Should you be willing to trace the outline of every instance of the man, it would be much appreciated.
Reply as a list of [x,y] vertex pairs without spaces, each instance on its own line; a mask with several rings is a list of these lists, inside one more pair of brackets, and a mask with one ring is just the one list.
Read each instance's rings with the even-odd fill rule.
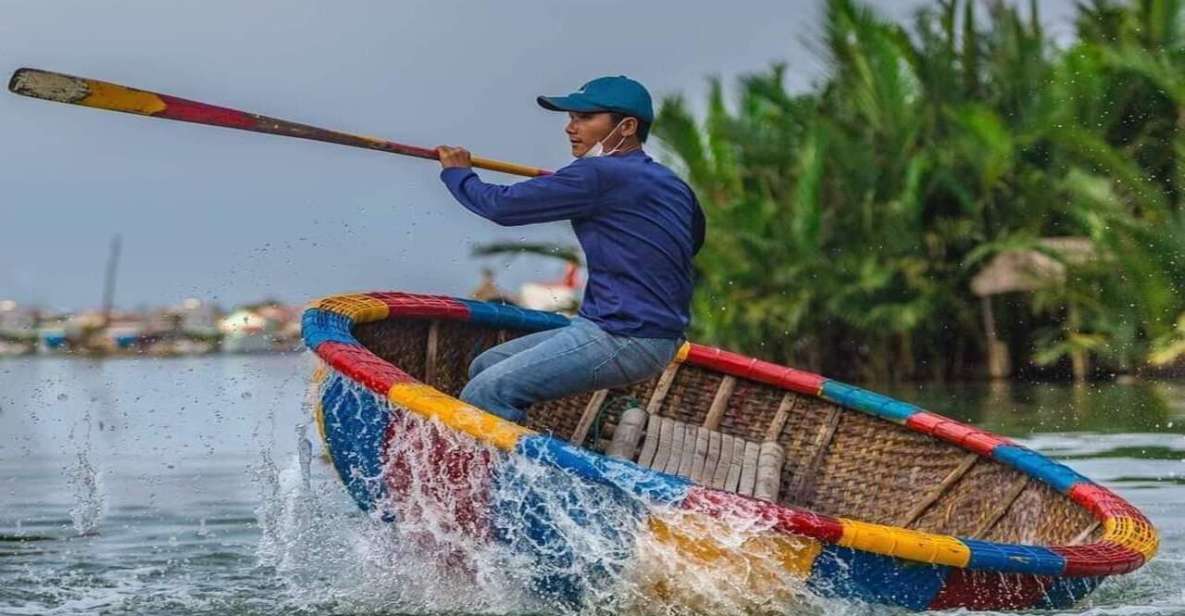
[[689,319],[692,259],[704,241],[704,218],[692,190],[671,171],[653,160],[641,149],[654,118],[650,94],[639,82],[620,76],[595,79],[573,94],[559,97],[538,97],[537,103],[548,110],[569,112],[566,130],[575,161],[554,174],[507,186],[484,183],[470,168],[470,154],[464,149],[440,145],[441,178],[455,198],[469,210],[500,225],[511,226],[569,219],[587,258],[588,278],[579,315],[567,326],[517,338],[483,352],[469,366],[470,380],[460,395],[465,402],[521,424],[530,404],[586,391],[620,387],[646,380],[662,372],[679,350]]

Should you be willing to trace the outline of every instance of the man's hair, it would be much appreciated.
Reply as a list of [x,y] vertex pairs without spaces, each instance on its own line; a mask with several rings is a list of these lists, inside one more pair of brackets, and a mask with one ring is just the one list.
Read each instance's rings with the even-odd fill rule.
[[615,126],[627,117],[632,117],[637,121],[638,125],[637,134],[640,142],[646,142],[650,129],[649,123],[643,121],[635,116],[631,116],[623,113],[610,111],[609,113],[613,124]]

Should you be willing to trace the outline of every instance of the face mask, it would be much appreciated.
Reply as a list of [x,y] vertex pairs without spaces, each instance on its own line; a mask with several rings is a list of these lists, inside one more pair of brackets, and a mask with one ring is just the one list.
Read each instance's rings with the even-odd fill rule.
[[623,118],[604,139],[597,142],[586,151],[580,158],[593,158],[611,155],[619,151],[626,138],[623,136],[612,150],[605,152],[603,142],[615,133],[625,121]]

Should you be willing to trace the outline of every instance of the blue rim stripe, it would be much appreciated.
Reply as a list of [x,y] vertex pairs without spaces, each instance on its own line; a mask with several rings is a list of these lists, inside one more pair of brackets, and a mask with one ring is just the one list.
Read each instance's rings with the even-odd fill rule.
[[991,457],[1024,473],[1048,484],[1062,494],[1068,494],[1073,485],[1082,482],[1089,482],[1089,480],[1068,467],[1027,448],[1015,445],[1000,445],[993,449]]
[[353,345],[358,345],[352,334],[353,321],[349,317],[317,308],[310,308],[303,313],[301,323],[301,334],[308,349],[315,350],[322,342],[333,341]]
[[871,414],[894,422],[903,424],[908,418],[921,410],[918,406],[897,400],[893,398],[854,386],[831,380],[825,380],[822,387],[821,396],[827,399],[852,409]]
[[566,317],[558,314],[520,308],[502,304],[492,304],[474,300],[456,299],[469,308],[470,314],[469,320],[472,324],[492,327],[538,331],[553,329],[567,325],[570,320]]
[[967,538],[959,538],[970,548],[971,556],[967,569],[992,570],[1055,576],[1063,575],[1065,568],[1065,558],[1049,549],[1042,547],[999,543]]

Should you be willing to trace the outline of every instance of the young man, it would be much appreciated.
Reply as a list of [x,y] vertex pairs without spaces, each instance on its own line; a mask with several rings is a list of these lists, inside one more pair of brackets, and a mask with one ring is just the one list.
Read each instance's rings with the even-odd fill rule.
[[500,225],[513,226],[569,219],[587,258],[588,278],[579,315],[567,326],[510,340],[479,355],[470,366],[470,380],[460,395],[464,401],[512,421],[523,422],[530,404],[587,391],[619,387],[643,381],[661,373],[680,349],[689,319],[692,259],[704,241],[704,218],[692,190],[671,171],[641,150],[654,117],[650,94],[640,83],[622,76],[597,78],[568,96],[537,98],[541,107],[570,114],[566,130],[575,161],[554,174],[507,186],[484,183],[471,169],[469,151],[440,145],[441,178],[455,198],[469,210]]

